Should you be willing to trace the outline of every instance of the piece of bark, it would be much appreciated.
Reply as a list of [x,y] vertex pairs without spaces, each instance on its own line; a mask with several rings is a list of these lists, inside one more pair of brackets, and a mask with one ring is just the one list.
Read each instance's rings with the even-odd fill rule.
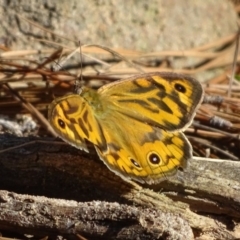
[[10,227],[9,222],[21,223],[21,227],[18,227],[20,231],[26,231],[30,234],[40,234],[43,236],[51,234],[57,235],[60,231],[62,235],[71,234],[80,234],[88,238],[98,237],[104,239],[159,239],[160,237],[168,239],[193,239],[193,234],[191,229],[187,222],[180,217],[170,213],[164,213],[158,210],[148,208],[144,209],[117,203],[111,203],[96,201],[81,203],[75,201],[71,201],[55,199],[50,199],[43,197],[37,197],[26,195],[22,195],[6,192],[8,191],[0,191],[1,213],[1,224]]
[[[176,176],[155,186],[140,186],[136,184],[132,184],[124,181],[106,168],[101,162],[92,150],[90,155],[64,144],[59,145],[48,143],[38,143],[33,144],[11,150],[0,154],[0,189],[21,193],[66,199],[73,199],[81,202],[97,200],[101,201],[116,202],[123,204],[134,205],[142,209],[154,209],[157,211],[168,213],[186,220],[192,229],[195,238],[203,239],[203,236],[212,237],[215,239],[230,239],[234,237],[234,226],[240,222],[240,185],[239,181],[240,171],[240,166],[239,162],[226,161],[224,162],[209,162],[194,160],[190,162],[189,166],[183,173],[181,172]],[[19,138],[2,135],[0,138],[0,149],[16,146],[25,142],[30,142],[31,138]],[[9,218],[9,226],[15,226],[21,223],[11,222]],[[2,219],[0,213],[0,229],[2,228],[1,223]],[[54,219],[54,214],[49,217]],[[140,226],[138,221],[136,228]],[[34,222],[31,227],[34,229]],[[23,228],[22,231],[26,230],[28,228]],[[35,203],[38,201],[36,197]]]

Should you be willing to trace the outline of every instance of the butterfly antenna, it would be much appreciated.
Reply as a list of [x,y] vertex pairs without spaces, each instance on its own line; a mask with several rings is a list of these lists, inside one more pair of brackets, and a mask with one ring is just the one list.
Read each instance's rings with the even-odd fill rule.
[[80,60],[79,58],[80,62],[80,72],[77,77],[77,79],[75,83],[75,91],[80,94],[81,91],[83,86],[83,77],[82,72],[83,66],[82,61],[83,63],[82,51],[81,47],[81,43],[79,40],[79,48],[80,56],[79,54]]

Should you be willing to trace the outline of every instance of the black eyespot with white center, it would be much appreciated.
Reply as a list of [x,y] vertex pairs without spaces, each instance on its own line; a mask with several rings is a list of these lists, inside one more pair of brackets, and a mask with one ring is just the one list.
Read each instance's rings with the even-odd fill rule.
[[65,129],[65,125],[66,126],[64,121],[62,119],[58,119],[58,125],[63,129]]
[[184,93],[186,92],[186,90],[185,86],[181,85],[183,84],[176,83],[174,86],[175,90],[179,92]]
[[152,152],[148,154],[148,159],[151,164],[156,165],[160,164],[161,160],[159,155],[157,153],[153,152]]
[[131,158],[130,159],[130,160],[133,164],[135,167],[140,168],[142,167],[138,164],[138,162]]

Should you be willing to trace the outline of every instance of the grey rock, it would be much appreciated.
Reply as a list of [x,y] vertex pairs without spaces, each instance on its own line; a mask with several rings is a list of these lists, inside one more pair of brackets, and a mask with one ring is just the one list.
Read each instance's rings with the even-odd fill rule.
[[110,47],[115,47],[146,51],[173,50],[184,50],[210,42],[234,32],[237,30],[237,15],[231,2],[227,0],[167,0],[154,0],[150,1],[136,0],[123,1],[111,0],[84,0],[80,1],[74,0],[64,0],[60,1],[54,0],[36,0],[28,1],[20,0],[16,1],[12,0],[0,0],[1,4],[0,11],[1,22],[0,29],[0,44],[6,44],[18,49],[23,49],[40,48],[45,44],[32,40],[35,38],[44,38],[53,41],[58,41],[70,46],[75,46],[67,40],[59,39],[52,34],[47,33],[20,19],[17,14],[36,22],[38,24],[68,38],[84,44],[101,44]]

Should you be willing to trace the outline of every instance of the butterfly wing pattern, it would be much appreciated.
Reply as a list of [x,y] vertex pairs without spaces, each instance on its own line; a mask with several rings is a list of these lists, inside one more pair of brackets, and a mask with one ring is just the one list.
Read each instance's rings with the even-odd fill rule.
[[166,178],[166,176],[175,174],[179,167],[184,168],[186,167],[188,160],[192,158],[192,148],[182,131],[190,125],[198,107],[203,97],[203,90],[201,85],[197,80],[180,74],[168,73],[148,73],[117,81],[103,86],[97,91],[88,88],[84,88],[81,94],[71,94],[55,100],[50,106],[49,113],[49,120],[51,124],[60,137],[64,140],[78,148],[87,150],[85,140],[92,142],[97,150],[99,156],[108,167],[112,171],[124,178],[130,178],[142,183],[155,184]]

